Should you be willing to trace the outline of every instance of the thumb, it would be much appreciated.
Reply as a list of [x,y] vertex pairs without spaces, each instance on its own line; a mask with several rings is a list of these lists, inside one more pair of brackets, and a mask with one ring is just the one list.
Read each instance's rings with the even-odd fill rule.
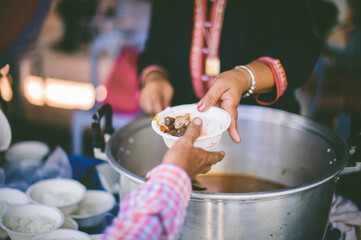
[[202,121],[201,119],[197,117],[198,118],[194,118],[192,122],[189,126],[187,130],[183,136],[182,138],[184,138],[189,139],[192,143],[200,136],[202,128]]
[[215,81],[213,85],[211,87],[207,92],[204,97],[200,100],[198,104],[197,109],[202,112],[207,110],[209,107],[213,106],[218,102],[225,91],[224,87],[222,84],[218,84],[222,81]]

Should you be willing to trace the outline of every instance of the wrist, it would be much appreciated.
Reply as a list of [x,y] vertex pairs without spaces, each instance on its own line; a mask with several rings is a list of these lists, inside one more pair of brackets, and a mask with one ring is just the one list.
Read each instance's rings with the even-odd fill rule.
[[140,83],[141,88],[145,86],[146,83],[154,79],[158,79],[158,80],[162,79],[167,80],[168,78],[168,74],[166,70],[162,67],[158,65],[150,65],[143,70],[140,75],[140,79],[141,85]]
[[165,75],[162,73],[157,71],[153,71],[153,72],[148,73],[146,77],[144,78],[143,82],[143,86],[144,86],[148,83],[150,82],[157,81],[167,80]]
[[248,97],[252,95],[254,93],[256,81],[255,83],[255,77],[252,71],[248,66],[242,65],[240,66],[236,66],[235,69],[241,73],[242,73],[242,81],[241,79],[242,86],[242,90],[241,95],[242,93],[242,98]]

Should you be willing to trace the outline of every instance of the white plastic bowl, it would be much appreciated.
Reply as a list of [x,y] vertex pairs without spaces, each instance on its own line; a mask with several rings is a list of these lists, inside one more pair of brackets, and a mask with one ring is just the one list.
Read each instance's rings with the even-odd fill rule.
[[[51,179],[43,180],[33,184],[27,189],[26,193],[32,202],[56,207],[60,209],[65,215],[71,214],[77,207],[78,203],[84,198],[86,191],[86,187],[76,180],[70,179],[57,178],[55,179]],[[57,200],[61,200],[58,204]]]
[[78,224],[75,220],[68,216],[64,217],[64,222],[62,226],[61,225],[60,229],[65,229],[78,230],[79,228]]
[[109,163],[104,163],[96,165],[96,168],[100,182],[103,188],[107,191],[114,194],[118,193],[119,189],[119,182],[120,174],[111,167]]
[[[27,197],[25,193],[17,189],[13,188],[0,188],[0,202],[5,202],[10,206],[22,205],[25,204],[30,203],[30,199]],[[1,210],[0,213],[1,215]]]
[[[26,204],[28,205],[23,205],[11,207],[6,210],[1,216],[0,225],[8,234],[11,240],[31,240],[36,236],[44,234],[53,231],[57,229],[62,225],[64,220],[64,216],[62,212],[57,208],[43,205],[35,204]],[[23,233],[14,231],[10,229],[9,220],[14,217],[25,219],[34,219],[42,217],[42,218],[46,218],[50,220],[55,222],[54,226],[44,231],[33,233]]]
[[[30,203],[30,201],[26,194],[21,191],[17,189],[11,188],[0,188],[0,214],[5,211],[8,207],[26,204]],[[6,239],[7,235],[8,235],[7,232],[0,227],[0,239]]]
[[[161,112],[156,115],[151,124],[154,131],[162,137],[167,147],[171,148],[174,144],[179,138],[179,137],[174,136],[164,133],[160,130],[160,125],[162,125],[165,117],[170,116],[174,117],[179,115],[183,115],[187,113],[190,113],[192,121],[196,117],[201,118],[203,123],[203,128],[207,135],[198,137],[194,144],[195,147],[198,147],[206,150],[210,150],[217,146],[220,141],[223,132],[227,130],[231,122],[231,117],[227,112],[220,108],[216,107],[212,107],[205,112],[198,112],[196,104],[188,104],[186,105],[181,105],[173,107],[167,108]],[[212,129],[214,131],[207,132]]]
[[14,144],[10,146],[10,148],[6,151],[5,156],[6,161],[11,164],[19,164],[20,167],[36,166],[40,164],[45,156],[49,153],[49,149],[48,145],[42,142],[36,141],[22,141],[24,142],[19,142]]
[[50,240],[48,239],[55,240],[91,240],[91,239],[90,235],[80,231],[67,229],[59,229],[52,232],[33,238],[32,240]]
[[78,223],[80,227],[91,227],[100,225],[104,222],[106,213],[111,210],[114,206],[116,201],[112,194],[105,191],[97,190],[88,190],[84,198],[78,206],[78,209],[70,216]]
[[11,129],[8,120],[0,108],[0,152],[7,150],[11,142],[12,135],[11,133]]

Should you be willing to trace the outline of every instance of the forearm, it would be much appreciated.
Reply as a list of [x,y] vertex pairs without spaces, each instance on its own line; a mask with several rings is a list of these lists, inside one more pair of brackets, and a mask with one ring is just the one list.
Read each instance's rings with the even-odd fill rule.
[[175,165],[169,164],[162,164],[149,172],[147,182],[125,198],[121,205],[121,209],[117,218],[115,218],[112,224],[105,232],[104,239],[108,240],[123,239],[169,239],[175,239],[179,233],[184,220],[186,209],[190,197],[191,189],[190,179],[185,171]]
[[168,80],[168,72],[162,67],[158,65],[152,65],[150,66],[149,66],[144,69],[143,70],[140,75],[141,87],[145,86],[148,82],[153,81]]

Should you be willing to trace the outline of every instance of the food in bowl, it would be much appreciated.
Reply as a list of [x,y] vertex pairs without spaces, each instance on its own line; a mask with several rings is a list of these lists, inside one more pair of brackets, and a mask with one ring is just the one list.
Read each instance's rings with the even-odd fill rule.
[[25,240],[34,238],[35,236],[43,234],[58,229],[62,225],[64,220],[64,215],[58,208],[37,204],[27,204],[8,208],[1,216],[0,224],[3,229],[7,232],[10,238],[14,240],[18,239]]
[[40,202],[46,205],[55,206],[60,206],[65,205],[71,202],[74,202],[77,198],[77,196],[72,194],[71,192],[62,191],[58,192],[54,192],[53,190],[48,190],[50,191],[47,191],[42,194]]
[[33,184],[27,189],[26,193],[32,202],[37,203],[44,204],[49,206],[53,206],[58,208],[65,214],[70,214],[77,208],[77,204],[84,198],[86,191],[85,186],[78,181],[71,179],[57,178],[55,179],[49,179],[43,180]]
[[5,205],[12,206],[20,205],[29,203],[30,201],[28,197],[27,197],[25,193],[17,189],[13,188],[3,187],[5,188],[0,188],[0,212],[1,214],[1,210]]
[[53,220],[49,218],[41,216],[36,216],[38,217],[11,217],[4,223],[10,230],[21,233],[35,233],[44,232],[54,228],[56,225],[56,221]]
[[178,137],[183,136],[188,127],[191,122],[190,115],[188,112],[187,114],[183,115],[179,115],[174,117],[170,116],[168,116],[164,118],[164,125],[160,125],[160,130],[165,133],[169,134],[173,136],[177,136]]
[[116,200],[112,194],[105,191],[99,190],[88,190],[83,200],[79,204],[77,209],[73,212],[71,216],[79,225],[79,227],[90,227],[99,226],[104,223],[105,219],[105,215],[115,206]]
[[[29,198],[25,195],[25,193],[17,189],[13,188],[3,187],[5,188],[0,188],[0,215],[9,207],[26,204],[30,202]],[[7,232],[0,227],[0,239],[5,239],[7,236]]]
[[19,166],[20,167],[24,167],[37,166],[41,164],[43,160],[49,152],[50,150],[48,145],[42,142],[36,141],[21,141],[23,142],[18,142],[10,146],[10,147],[5,153],[5,157],[6,161],[10,164],[15,164]]
[[200,138],[199,136],[194,145],[207,150],[213,149],[220,141],[222,133],[229,127],[231,120],[230,115],[222,109],[217,107],[212,107],[205,112],[198,112],[196,104],[188,104],[186,105],[181,105],[169,108],[166,109],[156,115],[152,122],[152,127],[155,132],[161,136],[162,136],[165,143],[169,148],[184,134],[192,120],[197,117],[201,118],[203,123]]
[[0,201],[0,216],[1,214],[4,210],[6,210],[9,205],[6,201]]

